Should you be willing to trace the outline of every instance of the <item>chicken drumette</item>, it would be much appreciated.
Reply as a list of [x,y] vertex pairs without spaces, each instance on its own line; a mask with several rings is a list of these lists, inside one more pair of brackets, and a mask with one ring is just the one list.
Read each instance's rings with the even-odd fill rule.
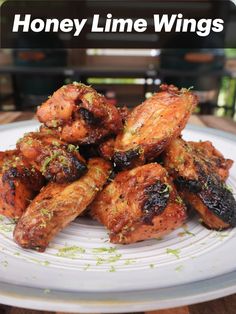
[[229,169],[232,164],[232,160],[226,159],[222,156],[220,152],[216,150],[210,142],[203,142],[197,143],[191,142],[187,142],[180,138],[172,141],[168,148],[164,151],[164,165],[173,179],[180,194],[188,205],[199,213],[202,219],[204,224],[210,228],[218,230],[225,229],[236,225],[236,202],[231,191],[224,182],[228,175]]
[[116,107],[106,100],[106,98],[98,93],[92,88],[81,83],[73,83],[62,87],[58,90],[44,103],[38,108],[37,113],[38,119],[48,127],[55,131],[62,139],[69,143],[86,144],[96,143],[107,135],[116,134],[122,129],[122,119]]
[[110,230],[110,239],[112,243],[128,244],[151,238],[159,237],[170,232],[176,228],[182,225],[186,217],[185,206],[180,198],[165,169],[156,163],[152,163],[119,173],[111,183],[107,185],[104,189],[96,198],[90,207],[92,216],[96,218]]

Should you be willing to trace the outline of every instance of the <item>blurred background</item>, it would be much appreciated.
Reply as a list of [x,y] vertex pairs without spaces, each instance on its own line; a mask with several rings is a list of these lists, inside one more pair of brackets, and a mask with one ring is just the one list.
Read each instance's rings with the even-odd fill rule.
[[157,90],[161,83],[175,84],[179,87],[192,88],[198,94],[200,101],[197,112],[201,114],[213,114],[219,116],[228,116],[236,119],[236,49],[204,49],[200,50],[176,49],[82,49],[47,50],[40,49],[28,50],[1,50],[0,51],[0,111],[32,111],[54,91],[62,85],[71,82],[76,81],[91,85],[117,105],[132,107],[138,104]]
[[[34,49],[30,50],[18,49],[0,49],[0,111],[35,111],[36,107],[44,101],[58,88],[64,84],[76,81],[91,85],[116,105],[132,107],[140,103],[158,89],[159,85],[163,83],[173,84],[179,87],[192,88],[199,95],[200,103],[196,110],[197,113],[206,115],[227,116],[236,119],[236,49],[167,49],[106,49],[102,48],[96,49],[59,49],[66,41],[67,34],[61,34],[57,37],[51,37],[47,39],[53,49]],[[221,12],[220,2],[215,3],[211,0],[200,0],[207,4],[209,11],[215,10]],[[236,17],[236,0],[230,0],[230,17]],[[40,36],[33,35],[30,39],[31,46],[40,46]],[[18,36],[15,47],[24,46],[26,38]],[[230,22],[227,28],[231,30],[226,36],[233,36],[236,25]],[[176,37],[175,42],[178,48],[178,38]],[[100,36],[96,34],[96,41]],[[187,41],[192,41],[190,36]],[[147,33],[145,40],[149,38]]]

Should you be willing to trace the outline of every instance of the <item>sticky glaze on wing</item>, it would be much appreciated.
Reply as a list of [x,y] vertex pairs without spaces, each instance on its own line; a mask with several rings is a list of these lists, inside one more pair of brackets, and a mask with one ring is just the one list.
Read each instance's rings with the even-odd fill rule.
[[[218,230],[225,229],[236,225],[236,202],[231,192],[224,181],[228,174],[229,167],[233,164],[231,160],[224,159],[223,155],[216,150],[211,143],[201,143],[185,142],[183,139],[179,138],[173,141],[165,151],[164,156],[164,164],[169,173],[173,178],[177,188],[186,202],[193,208],[198,211],[202,218],[205,225],[206,225],[210,228]],[[206,147],[210,148],[206,153]]]
[[68,144],[53,136],[49,134],[37,132],[32,132],[27,134],[18,142],[17,146],[21,153],[27,161],[31,164],[43,174],[47,180],[60,183],[67,182],[71,182],[77,179],[87,171],[87,167],[84,160],[80,154],[79,155],[78,147],[71,144]]
[[116,243],[127,244],[151,238],[159,237],[169,233],[177,227],[181,226],[186,217],[185,206],[178,195],[165,169],[156,163],[153,163],[135,168],[129,171],[124,171],[119,173],[110,184],[108,184],[91,205],[91,214],[107,227],[110,232],[110,239],[112,243]]
[[70,143],[89,144],[95,143],[104,137],[110,134],[117,134],[122,128],[122,119],[116,107],[106,100],[106,98],[98,93],[92,88],[81,83],[75,83],[66,85],[57,90],[49,99],[38,108],[37,115],[40,122],[44,123],[47,127],[56,129],[62,139]]

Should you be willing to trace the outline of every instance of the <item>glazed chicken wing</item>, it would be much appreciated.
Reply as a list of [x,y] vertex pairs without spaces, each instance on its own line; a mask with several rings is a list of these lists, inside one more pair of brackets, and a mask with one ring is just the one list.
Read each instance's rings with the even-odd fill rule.
[[43,185],[44,181],[42,176],[39,171],[27,163],[27,161],[22,158],[16,150],[11,150],[13,151],[0,152],[0,214],[10,218],[17,219],[21,216],[33,198]]
[[56,234],[65,227],[87,208],[88,205],[92,202],[96,195],[102,188],[109,176],[111,167],[109,163],[99,158],[94,158],[89,161],[88,166],[88,172],[78,180],[69,184],[65,184],[49,183],[31,203],[24,214],[20,219],[17,224],[14,231],[14,239],[20,246],[37,250],[43,252]]
[[98,195],[90,207],[92,216],[96,218],[110,230],[110,239],[112,243],[127,244],[151,238],[155,238],[169,233],[176,228],[182,225],[186,217],[185,206],[178,195],[174,186],[169,178],[166,170],[155,162],[119,173],[111,183],[107,185],[103,191]]
[[37,114],[39,121],[43,123],[50,128],[56,129],[59,133],[62,139],[69,143],[88,144],[95,143],[104,137],[110,134],[116,134],[122,129],[122,119],[116,107],[107,101],[105,97],[99,94],[92,88],[81,83],[74,83],[62,87],[58,90],[44,103],[37,109]]
[[[164,151],[164,165],[173,178],[178,190],[185,201],[191,207],[198,211],[202,219],[204,224],[210,228],[218,230],[225,229],[236,225],[236,202],[232,193],[224,182],[228,174],[228,170],[233,162],[224,158],[209,142],[201,143],[185,142],[183,139],[179,138],[172,141],[168,148]],[[209,148],[207,152],[206,148]]]
[[27,133],[17,144],[19,150],[26,160],[45,176],[47,180],[56,182],[61,183],[66,182],[70,182],[74,181],[84,174],[87,169],[87,167],[84,160],[79,153],[78,149],[79,148],[71,144],[68,144],[49,134],[37,132]]
[[194,149],[194,150],[205,162],[208,166],[210,168],[214,168],[214,170],[221,178],[224,182],[228,177],[229,175],[229,171],[233,164],[233,160],[229,159],[225,159],[223,155],[214,147],[210,141],[198,142],[191,142],[191,141],[187,143]]
[[155,94],[133,110],[127,120],[123,131],[117,136],[115,144],[115,152],[114,159],[115,163],[118,168],[131,168],[135,166],[143,164],[147,161],[154,160],[167,146],[170,142],[180,134],[182,129],[185,127],[190,115],[197,103],[197,98],[189,90],[185,89],[178,90],[177,88],[172,85],[161,85],[161,91]]

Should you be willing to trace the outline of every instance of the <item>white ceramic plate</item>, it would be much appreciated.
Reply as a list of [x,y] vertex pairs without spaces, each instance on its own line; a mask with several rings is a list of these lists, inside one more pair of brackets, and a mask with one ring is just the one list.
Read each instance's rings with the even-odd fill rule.
[[[109,244],[107,233],[104,227],[95,222],[85,218],[78,219],[57,236],[45,253],[40,253],[21,249],[12,241],[12,232],[14,225],[7,219],[1,218],[0,225],[0,303],[45,310],[56,310],[72,312],[127,312],[156,309],[200,302],[236,292],[236,254],[235,250],[236,242],[236,229],[223,232],[210,231],[200,225],[197,216],[189,217],[185,227],[179,229],[162,239],[150,240],[127,246]],[[184,132],[184,138],[188,140],[210,140],[226,157],[236,160],[236,139],[231,135],[210,129],[189,126]],[[38,125],[33,120],[0,127],[0,150],[13,148],[16,141],[26,132],[36,129]],[[228,183],[236,193],[236,166],[233,166]]]

